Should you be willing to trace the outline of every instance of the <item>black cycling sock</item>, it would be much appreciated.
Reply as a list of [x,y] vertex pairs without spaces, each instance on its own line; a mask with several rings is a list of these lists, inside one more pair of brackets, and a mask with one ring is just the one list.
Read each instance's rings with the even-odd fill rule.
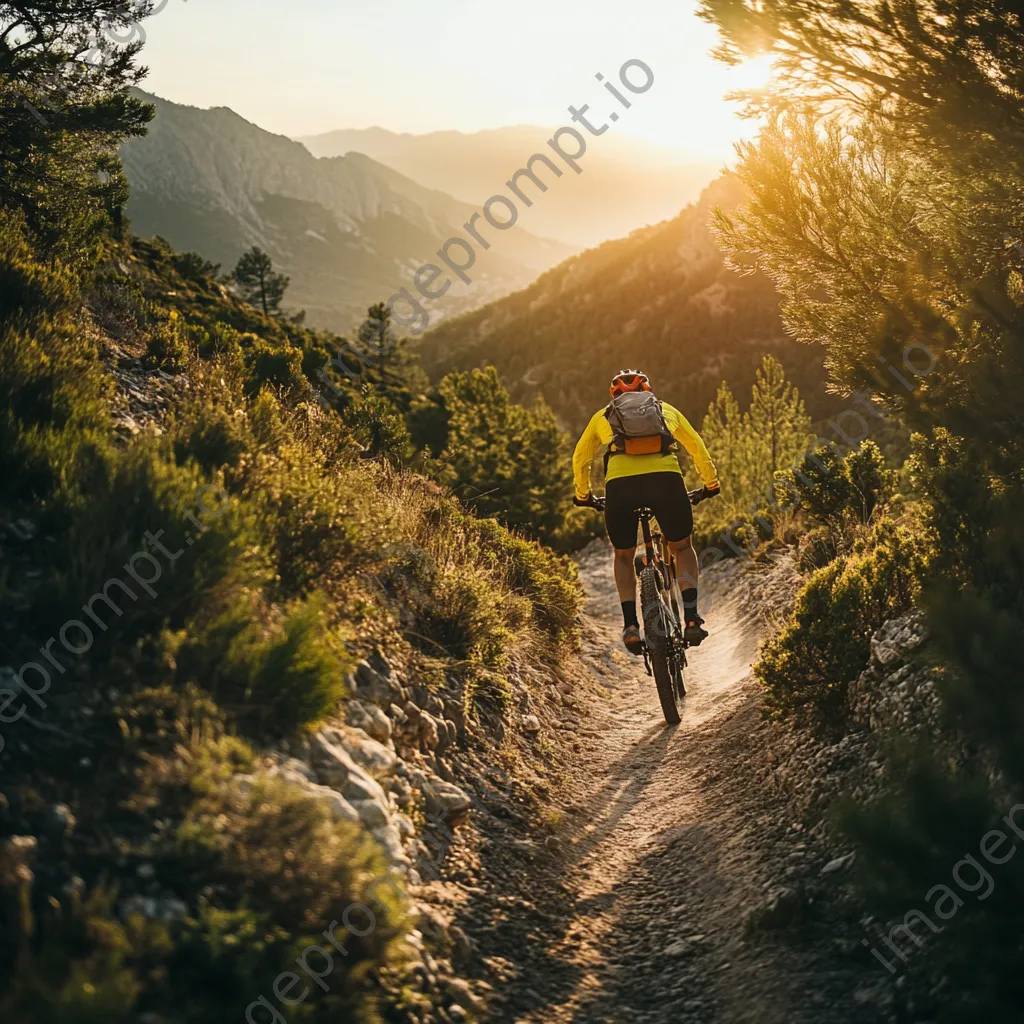
[[682,596],[684,608],[684,623],[686,624],[697,621],[699,617],[697,613],[697,603],[698,593],[696,587],[691,587],[682,591]]
[[624,626],[639,626],[636,609],[636,600],[626,601],[621,603],[624,622]]

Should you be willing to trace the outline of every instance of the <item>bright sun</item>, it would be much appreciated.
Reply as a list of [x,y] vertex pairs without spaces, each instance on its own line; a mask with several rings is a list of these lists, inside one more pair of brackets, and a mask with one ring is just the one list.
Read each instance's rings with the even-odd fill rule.
[[759,125],[756,119],[741,118],[742,103],[724,99],[731,92],[761,89],[769,83],[773,68],[772,55],[760,55],[735,66],[701,63],[681,67],[671,90],[651,99],[652,124],[643,126],[642,133],[697,156],[732,160],[734,142],[755,136]]
[[726,73],[729,79],[731,89],[756,89],[763,88],[769,81],[772,71],[774,59],[773,54],[763,54],[756,57],[750,58],[740,64],[728,69]]

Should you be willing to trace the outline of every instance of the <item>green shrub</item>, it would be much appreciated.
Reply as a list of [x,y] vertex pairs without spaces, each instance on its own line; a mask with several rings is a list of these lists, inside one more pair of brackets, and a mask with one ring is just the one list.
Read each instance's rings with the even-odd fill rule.
[[485,721],[499,721],[504,718],[511,707],[513,698],[512,689],[507,679],[498,673],[480,669],[470,673],[466,679],[463,697],[464,709],[467,714]]
[[581,608],[581,592],[576,565],[570,558],[556,555],[541,544],[516,535],[493,520],[469,520],[470,528],[476,532],[481,549],[481,560],[498,572],[505,586],[529,599],[535,621],[557,648],[564,644],[573,645],[578,641],[578,620]]
[[850,482],[844,471],[843,461],[834,447],[825,447],[805,456],[798,470],[794,471],[794,489],[798,506],[810,516],[823,524],[832,524],[840,520],[851,501]]
[[806,572],[812,572],[827,565],[835,559],[838,553],[834,535],[831,529],[825,526],[820,526],[806,532],[799,540],[798,553],[798,562],[802,570]]
[[918,590],[924,564],[921,542],[908,530],[885,522],[850,555],[840,557],[813,574],[798,596],[793,614],[783,629],[764,645],[755,672],[766,689],[766,709],[775,716],[789,716],[824,729],[837,729],[846,723],[848,686],[868,664],[870,636],[887,620],[908,610]]
[[[299,1017],[289,1010],[287,1019],[322,1024],[341,1019],[366,1024],[379,1022],[380,992],[369,974],[402,966],[400,939],[410,926],[404,895],[387,876],[385,863],[376,845],[349,822],[335,822],[326,804],[297,787],[262,775],[253,777],[247,789],[233,782],[223,743],[181,748],[173,762],[163,764],[152,798],[160,800],[162,818],[172,816],[182,798],[187,802],[180,822],[164,836],[158,856],[151,859],[160,879],[185,902],[186,916],[172,922],[120,917],[117,906],[121,893],[110,886],[68,891],[26,907],[22,922],[9,922],[16,934],[17,963],[0,965],[0,974],[9,974],[0,1003],[2,1019],[50,1024],[130,1024],[172,1006],[179,1018],[200,1024],[215,1024],[239,1014],[262,995],[274,1003],[273,981],[281,972],[295,970],[295,960],[309,944],[325,945],[322,933],[329,928],[346,953],[335,953],[329,993],[314,988]],[[362,934],[352,933],[340,922],[354,903],[368,907],[374,922],[361,908],[352,920]],[[15,881],[0,862],[0,898],[9,901]],[[318,970],[324,961],[313,958],[309,962]]]
[[[277,971],[293,969],[296,951],[310,943],[323,944],[322,933],[335,923],[334,935],[348,955],[336,954],[330,992],[310,995],[310,1019],[316,1021],[346,1020],[375,1021],[373,991],[366,973],[398,960],[398,940],[409,926],[404,898],[396,885],[387,879],[386,864],[376,845],[349,822],[335,822],[324,803],[279,780],[257,777],[248,793],[218,785],[198,800],[179,831],[181,856],[202,869],[204,882],[215,892],[231,894],[230,902],[220,901],[222,910],[237,913],[247,907],[260,912],[259,928],[250,931],[242,948],[223,948],[222,958],[243,968],[231,994],[233,1012],[264,993],[270,997],[275,970],[246,962],[269,946]],[[360,937],[339,924],[349,906],[360,902],[374,914],[374,927]],[[197,1008],[229,1001],[213,991],[221,974],[198,963],[195,978],[204,987]],[[369,919],[362,911],[352,921],[362,931]]]
[[924,498],[925,528],[936,543],[936,570],[963,580],[971,580],[980,568],[984,580],[987,561],[976,557],[978,553],[988,549],[991,535],[999,520],[998,489],[990,475],[980,471],[972,445],[943,428],[937,428],[931,437],[915,433],[911,439],[911,458],[909,462],[912,482]]
[[452,567],[437,575],[420,606],[416,617],[417,631],[411,636],[414,642],[419,641],[426,652],[436,654],[440,651],[456,659],[492,668],[500,668],[506,661],[513,627],[522,625],[522,617],[514,616],[514,610],[504,607],[502,598],[484,574],[469,565],[461,568]]
[[204,277],[215,277],[220,269],[220,265],[211,262],[195,252],[186,252],[174,255],[174,264],[178,272],[186,279],[198,280]]
[[844,472],[850,486],[849,505],[857,521],[862,524],[869,524],[876,509],[890,501],[895,493],[897,484],[897,472],[885,469],[885,460],[876,442],[866,441],[857,449],[850,452],[844,460]]
[[176,312],[171,311],[167,317],[158,321],[151,329],[146,351],[146,364],[152,367],[157,367],[171,373],[180,373],[186,368],[194,351],[186,325]]
[[[96,644],[88,657],[94,657],[117,640],[158,634],[163,628],[179,629],[213,593],[268,579],[266,556],[254,542],[258,535],[251,509],[206,479],[193,464],[176,466],[163,439],[152,439],[96,462],[54,501],[43,522],[60,531],[47,550],[51,576],[39,592],[32,609],[36,622],[52,622],[54,627],[69,618],[82,618],[82,604],[114,577],[126,584],[136,599],[124,598],[120,589],[112,591],[121,616],[101,602],[95,606],[104,626],[95,628]],[[141,578],[153,577],[145,587],[125,567],[134,563]]]
[[37,260],[27,237],[23,218],[5,216],[0,223],[0,323],[5,331],[29,328],[52,316],[54,312],[68,307],[78,294],[78,282],[72,271],[59,261],[44,263]]
[[827,446],[807,454],[799,466],[782,484],[782,489],[797,509],[830,528],[837,536],[851,523],[867,525],[878,509],[885,506],[895,494],[897,474],[885,468],[884,457],[874,441],[866,441],[857,449],[852,450],[844,457],[840,457],[835,447]]
[[186,416],[179,420],[173,435],[175,457],[180,466],[192,459],[204,473],[212,473],[227,467],[237,467],[248,446],[244,418],[239,410],[227,408],[221,404],[204,403],[189,410]]
[[368,456],[383,458],[397,466],[408,459],[412,452],[411,437],[404,418],[392,402],[388,398],[365,388],[362,393],[356,395],[344,410],[343,420],[352,430],[356,439],[364,446]]
[[0,222],[0,478],[4,482],[0,501],[39,504],[66,475],[75,473],[74,466],[91,458],[94,450],[105,447],[110,417],[106,399],[109,381],[99,361],[92,337],[73,323],[78,287],[74,275],[61,262],[46,263],[35,257],[17,219]]
[[279,624],[260,621],[267,613],[252,596],[244,593],[211,621],[203,621],[204,609],[183,631],[181,644],[173,651],[176,663],[176,685],[180,688],[192,682],[207,690],[246,735],[283,737],[330,714],[343,694],[343,676],[348,662],[329,641],[322,598],[315,598],[299,603],[285,612]]
[[272,345],[253,335],[242,335],[240,340],[245,356],[245,361],[249,374],[246,384],[246,393],[251,396],[256,395],[266,385],[281,387],[292,387],[302,380],[302,353],[300,349],[294,348],[287,344]]
[[495,517],[505,525],[545,541],[555,542],[562,530],[571,505],[564,478],[571,451],[568,437],[561,431],[550,408],[541,399],[530,409],[512,402],[494,367],[446,375],[438,388],[447,421],[447,442],[437,465],[440,480],[481,517]]

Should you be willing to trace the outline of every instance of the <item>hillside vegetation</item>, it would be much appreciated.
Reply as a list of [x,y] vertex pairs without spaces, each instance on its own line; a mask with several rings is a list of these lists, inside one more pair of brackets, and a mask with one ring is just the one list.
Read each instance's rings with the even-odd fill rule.
[[424,368],[435,378],[450,370],[493,364],[517,401],[541,394],[572,431],[581,431],[597,407],[607,401],[607,383],[618,369],[636,365],[648,373],[658,394],[682,410],[695,423],[714,399],[721,381],[727,381],[735,393],[748,393],[764,353],[775,355],[808,402],[808,411],[816,421],[837,408],[824,392],[821,348],[796,344],[784,331],[778,315],[778,299],[770,281],[762,275],[740,277],[728,270],[708,225],[713,207],[733,208],[743,199],[743,187],[729,175],[710,185],[696,202],[674,219],[639,231],[567,260],[523,290],[433,329],[419,343]]
[[[392,817],[396,802],[324,736],[344,734],[370,757],[384,758],[383,779],[423,830],[433,795],[465,811],[469,798],[447,781],[412,785],[396,775],[394,750],[340,723],[341,708],[386,739],[392,728],[383,711],[350,699],[357,682],[417,698],[390,713],[411,728],[430,757],[443,746],[497,756],[526,665],[534,671],[567,655],[578,643],[579,585],[569,560],[489,519],[478,518],[442,485],[408,466],[433,469],[427,448],[417,453],[406,422],[414,406],[435,409],[440,450],[448,446],[444,403],[416,390],[416,373],[398,361],[363,365],[355,382],[335,372],[332,388],[318,375],[344,340],[269,317],[232,295],[202,258],[121,231],[126,186],[112,153],[120,139],[143,130],[150,112],[128,93],[135,49],[110,44],[105,89],[80,88],[69,63],[65,91],[53,92],[53,55],[73,60],[79,40],[104,19],[131,23],[135,8],[86,3],[70,25],[34,7],[14,80],[6,67],[0,78],[0,145],[6,158],[20,147],[31,159],[0,161],[0,642],[4,666],[0,689],[0,1020],[15,1022],[221,1021],[236,1017],[327,931],[339,949],[328,989],[288,1018],[315,1021],[431,1020],[439,997],[411,975],[415,924],[400,886],[379,884],[409,860]],[[313,745],[347,776],[344,796],[294,768]],[[459,444],[472,444],[472,401],[458,405]],[[351,919],[352,906],[376,907],[374,928]],[[21,101],[26,93],[51,115],[42,125]],[[457,380],[443,393],[453,416],[461,386]],[[540,422],[555,447],[566,441]]]
[[[724,32],[723,56],[733,59],[766,48],[778,57],[774,89],[749,99],[769,119],[757,142],[743,146],[738,173],[751,198],[745,208],[717,217],[718,230],[733,266],[764,272],[779,290],[783,323],[796,339],[824,345],[830,382],[871,431],[897,417],[915,432],[895,477],[872,444],[822,447],[777,481],[771,515],[796,511],[812,529],[800,540],[807,581],[780,633],[763,648],[759,670],[772,714],[811,725],[844,767],[846,798],[833,811],[834,825],[857,852],[849,915],[859,924],[849,943],[881,979],[894,1019],[951,1022],[1022,1019],[1021,958],[1022,860],[1015,857],[1023,797],[1024,541],[1020,509],[1024,494],[1024,406],[1024,294],[1019,239],[1023,188],[1021,89],[1024,30],[1019,11],[994,3],[824,3],[812,19],[803,3],[754,4],[704,0],[703,13]],[[873,761],[854,772],[849,753],[866,743]]]

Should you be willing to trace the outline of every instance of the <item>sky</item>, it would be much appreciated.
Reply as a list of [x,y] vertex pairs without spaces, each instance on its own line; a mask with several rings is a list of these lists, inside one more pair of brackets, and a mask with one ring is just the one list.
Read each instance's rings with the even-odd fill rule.
[[[568,106],[589,103],[599,125],[612,110],[622,111],[616,130],[704,158],[730,160],[734,140],[754,134],[754,124],[736,117],[737,105],[723,98],[731,89],[758,85],[767,71],[761,61],[731,70],[710,57],[717,30],[697,18],[690,0],[356,0],[162,0],[165,6],[143,24],[147,38],[141,59],[151,69],[143,88],[168,100],[202,107],[227,106],[267,130],[294,137],[343,128],[379,126],[395,131],[418,133],[447,129],[470,131],[523,123],[553,128],[569,122]],[[599,73],[621,90],[619,70],[627,60],[641,60],[653,71],[653,84],[625,111],[594,77]],[[644,77],[635,67],[631,74],[638,85]]]

